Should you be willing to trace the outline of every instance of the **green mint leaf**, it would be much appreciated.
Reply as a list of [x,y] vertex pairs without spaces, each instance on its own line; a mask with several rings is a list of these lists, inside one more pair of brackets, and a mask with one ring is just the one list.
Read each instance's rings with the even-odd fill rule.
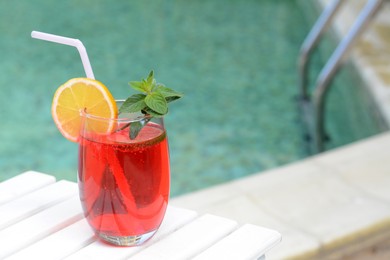
[[143,127],[149,122],[152,117],[162,117],[168,113],[168,103],[169,103],[183,97],[183,94],[166,87],[162,84],[158,83],[154,78],[154,73],[152,69],[147,78],[140,81],[133,81],[129,82],[130,86],[137,91],[141,92],[143,94],[134,94],[125,100],[125,101],[119,109],[119,113],[131,113],[141,111],[144,115],[150,115],[139,121],[130,123],[121,128],[120,131],[130,126],[129,135],[129,139],[135,139]]
[[129,137],[132,141],[133,140],[137,137],[139,133],[142,129],[150,120],[150,118],[145,118],[145,119],[138,121],[132,122],[130,125]]
[[151,70],[146,81],[149,86],[153,86],[153,83],[155,83],[154,76],[154,72],[155,71]]
[[137,112],[145,108],[146,106],[146,104],[144,100],[146,96],[145,94],[134,94],[125,100],[125,101],[121,106],[119,110],[119,113],[132,113]]
[[130,125],[129,138],[132,140],[134,140],[137,136],[143,127],[144,126],[140,123],[142,122],[132,122]]
[[164,85],[159,84],[156,89],[155,91],[162,94],[165,98],[172,97],[178,97],[175,100],[182,97],[184,95],[182,94],[164,86]]
[[170,96],[172,97],[167,97],[165,98],[167,102],[168,103],[169,103],[178,99],[182,97],[176,96]]
[[147,80],[143,80],[144,88],[147,94],[151,93],[152,91],[153,86],[150,84],[149,84]]
[[164,114],[157,113],[157,112],[148,107],[145,108],[141,111],[145,114],[148,114],[152,116],[152,117],[159,118],[164,116]]
[[153,110],[160,114],[166,114],[168,111],[168,107],[167,102],[162,94],[158,92],[152,92],[146,96],[144,100],[147,106]]
[[132,81],[128,83],[130,84],[130,86],[137,91],[143,92],[144,93],[148,93],[147,88],[145,88],[144,82],[140,81],[142,82],[136,81]]

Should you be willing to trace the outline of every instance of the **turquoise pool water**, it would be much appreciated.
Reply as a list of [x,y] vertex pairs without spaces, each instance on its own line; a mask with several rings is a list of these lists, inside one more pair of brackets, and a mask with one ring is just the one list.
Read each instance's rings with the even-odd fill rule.
[[[53,174],[61,179],[76,180],[77,145],[66,141],[55,128],[50,112],[52,96],[57,87],[71,78],[85,75],[76,48],[30,39],[31,30],[36,30],[81,39],[86,46],[96,78],[106,84],[116,98],[123,98],[132,93],[126,82],[145,77],[150,70],[154,68],[157,80],[184,93],[186,97],[173,105],[166,119],[170,145],[172,172],[172,196],[244,176],[298,160],[307,156],[295,97],[298,93],[296,63],[299,48],[312,22],[303,9],[305,1],[267,0],[258,1],[220,0],[204,1],[162,0],[149,1],[141,0],[128,1],[78,0],[60,1],[38,0],[0,1],[0,49],[2,54],[0,62],[0,116],[0,181],[30,169]],[[346,105],[345,94],[351,100],[351,93],[343,94],[344,98],[334,91],[329,98],[335,112],[328,112],[337,117],[329,123],[333,138],[329,147],[335,147],[379,132],[375,122],[359,100],[350,109],[340,108],[337,104]],[[338,85],[350,85],[347,78]],[[339,111],[353,111],[354,117]],[[320,56],[314,63],[322,64]]]

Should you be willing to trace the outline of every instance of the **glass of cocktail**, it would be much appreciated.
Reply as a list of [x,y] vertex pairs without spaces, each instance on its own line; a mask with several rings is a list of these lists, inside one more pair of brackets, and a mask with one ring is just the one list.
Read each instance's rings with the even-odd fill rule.
[[[155,118],[139,113],[126,113],[117,118],[105,118],[92,115],[84,110],[81,114],[82,121],[79,142],[78,176],[80,197],[85,216],[97,235],[104,240],[115,245],[128,246],[141,244],[148,239],[156,232],[162,221],[168,203],[170,179],[168,146],[167,137],[162,117]],[[129,138],[129,131],[138,125],[144,125],[134,139]]]
[[33,31],[31,35],[35,38],[76,47],[80,54],[87,78],[72,78],[58,88],[54,95],[52,105],[52,114],[54,122],[64,137],[70,141],[79,143],[78,178],[80,198],[86,219],[97,235],[105,241],[112,244],[122,246],[129,246],[140,245],[154,235],[162,222],[168,203],[170,180],[169,157],[167,137],[163,121],[163,117],[168,113],[168,103],[180,99],[183,95],[155,81],[153,70],[145,80],[129,82],[130,86],[139,93],[131,95],[125,101],[115,101],[107,87],[102,83],[94,79],[94,75],[84,46],[79,40],[56,35]]

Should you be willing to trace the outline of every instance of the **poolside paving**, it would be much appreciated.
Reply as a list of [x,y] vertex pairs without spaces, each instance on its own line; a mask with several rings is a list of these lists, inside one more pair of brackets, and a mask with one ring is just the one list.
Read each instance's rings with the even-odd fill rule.
[[[366,82],[371,94],[377,105],[388,126],[390,126],[390,72],[389,74],[390,61],[390,2],[384,0],[382,6],[355,43],[348,56],[356,66],[356,68],[364,81]],[[339,37],[345,35],[351,28],[355,20],[365,5],[369,1],[365,0],[354,0],[352,1],[344,1],[340,9],[335,16],[335,23],[332,27]],[[317,0],[321,6],[327,6],[332,0]]]
[[[275,229],[282,233],[283,241],[268,254],[267,259],[390,259],[390,131],[281,167],[178,197],[172,199],[171,204],[228,217],[244,223],[251,223]],[[349,58],[356,66],[367,86],[386,124],[390,125],[390,2],[385,0],[382,8],[351,51]],[[339,35],[345,35],[357,15],[367,0],[345,1],[334,27]],[[318,0],[319,4],[325,6],[331,0]]]
[[372,252],[378,257],[382,254],[390,255],[390,250],[375,251],[376,246],[386,242],[390,244],[390,185],[390,163],[387,158],[390,153],[390,131],[386,133],[282,167],[185,195],[171,199],[171,204],[178,206],[183,206],[205,213],[207,212],[232,218],[244,223],[250,223],[272,228],[282,233],[283,239],[282,243],[270,252],[267,259],[288,259],[339,258],[353,254],[356,250],[362,253]]

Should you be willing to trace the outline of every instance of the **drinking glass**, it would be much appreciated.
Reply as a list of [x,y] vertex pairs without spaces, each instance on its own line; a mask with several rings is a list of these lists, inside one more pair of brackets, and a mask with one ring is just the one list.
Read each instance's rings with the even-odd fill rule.
[[[80,198],[85,217],[96,234],[106,242],[120,246],[132,246],[141,244],[153,236],[158,229],[164,217],[168,202],[170,181],[170,168],[167,135],[162,118],[151,118],[142,114],[126,114],[117,119],[96,117],[83,110],[81,114],[82,122],[82,128],[80,133],[78,165],[78,179]],[[129,138],[129,131],[143,125],[135,139]],[[124,101],[117,101],[118,107]]]

